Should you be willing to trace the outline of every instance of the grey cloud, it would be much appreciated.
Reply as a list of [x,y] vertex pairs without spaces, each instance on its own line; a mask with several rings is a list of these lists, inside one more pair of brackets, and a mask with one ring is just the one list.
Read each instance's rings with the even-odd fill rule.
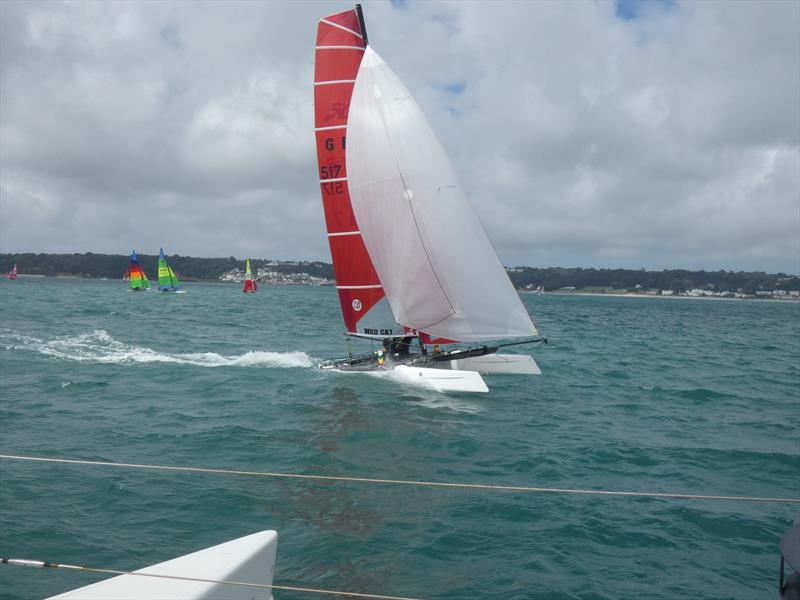
[[[684,2],[643,12],[638,19],[620,21],[611,2],[411,2],[397,8],[383,1],[365,4],[370,41],[406,82],[442,139],[500,255],[506,264],[750,269],[800,272],[800,4],[779,2]],[[0,248],[4,251],[123,251],[169,246],[171,253],[329,259],[317,186],[313,138],[313,44],[317,19],[347,5],[276,2],[0,3]]]

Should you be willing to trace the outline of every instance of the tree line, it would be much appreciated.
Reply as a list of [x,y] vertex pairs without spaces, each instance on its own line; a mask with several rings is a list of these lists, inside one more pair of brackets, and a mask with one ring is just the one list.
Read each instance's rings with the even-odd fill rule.
[[[90,253],[76,254],[43,254],[23,253],[21,254],[0,254],[0,272],[7,272],[16,263],[21,274],[52,276],[62,275],[95,278],[121,279],[130,265],[130,256]],[[167,261],[174,272],[183,280],[216,280],[224,273],[236,268],[244,271],[246,260],[233,257],[221,258],[203,258],[174,255],[167,255]],[[332,264],[320,262],[280,262],[273,264],[268,259],[251,259],[251,266],[254,270],[264,268],[283,273],[303,272],[320,277],[333,278]],[[158,255],[137,254],[138,264],[150,278],[154,278],[157,273]]]
[[[569,288],[622,290],[651,289],[682,291],[696,288],[717,291],[741,292],[751,294],[757,291],[786,290],[800,290],[800,277],[783,273],[772,274],[760,272],[666,270],[654,271],[623,269],[570,268],[554,267],[544,268],[517,267],[507,270],[512,282],[518,289],[543,287],[547,291]],[[0,272],[6,273],[14,263],[18,263],[20,273],[47,276],[66,275],[93,278],[121,278],[130,265],[130,256],[91,253],[75,254],[7,254],[0,254]],[[224,273],[236,268],[243,270],[245,261],[234,257],[220,258],[204,258],[169,255],[167,261],[182,280],[216,280]],[[253,270],[264,268],[282,273],[303,272],[318,277],[334,279],[332,264],[318,261],[306,262],[271,261],[266,259],[250,259]],[[139,265],[152,277],[156,276],[158,255],[138,254]]]
[[529,286],[535,288],[540,286],[549,291],[573,287],[577,289],[644,290],[671,290],[678,292],[694,289],[701,289],[720,292],[739,292],[750,294],[760,291],[785,290],[800,290],[800,277],[783,273],[771,274],[763,272],[706,271],[672,270],[653,271],[625,269],[565,268],[541,268],[517,267],[509,270],[509,276],[516,287],[522,289]]

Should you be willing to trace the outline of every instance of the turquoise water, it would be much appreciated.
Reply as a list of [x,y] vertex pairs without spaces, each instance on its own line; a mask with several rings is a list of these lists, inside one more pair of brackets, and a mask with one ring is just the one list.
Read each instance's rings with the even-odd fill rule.
[[[334,288],[264,286],[263,293],[247,297],[231,284],[186,284],[186,295],[127,293],[120,281],[0,280],[0,451],[10,454],[285,472],[515,485],[785,497],[800,497],[800,304],[543,295],[523,297],[551,344],[533,351],[544,373],[539,377],[491,376],[487,395],[444,395],[367,375],[324,373],[314,365],[345,352]],[[280,536],[275,583],[429,598],[772,598],[777,584],[779,537],[797,515],[798,505],[568,496],[309,482],[0,461],[0,553],[4,555],[119,569],[137,568],[259,530],[276,529]],[[98,580],[96,576],[0,566],[0,597],[11,599],[43,597]],[[280,591],[280,600],[305,596]]]

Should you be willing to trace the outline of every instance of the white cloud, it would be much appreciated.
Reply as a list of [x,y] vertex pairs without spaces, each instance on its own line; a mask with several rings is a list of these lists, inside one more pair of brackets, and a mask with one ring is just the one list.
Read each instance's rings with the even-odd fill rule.
[[[800,272],[800,4],[778,2],[685,2],[650,6],[636,19],[620,20],[612,2],[411,2],[401,7],[373,1],[364,6],[370,40],[414,93],[446,146],[501,257],[507,264],[750,269]],[[166,243],[172,253],[328,259],[314,157],[311,86],[316,19],[339,8],[329,3],[251,2],[2,2],[0,6],[0,243],[1,251],[150,251]]]

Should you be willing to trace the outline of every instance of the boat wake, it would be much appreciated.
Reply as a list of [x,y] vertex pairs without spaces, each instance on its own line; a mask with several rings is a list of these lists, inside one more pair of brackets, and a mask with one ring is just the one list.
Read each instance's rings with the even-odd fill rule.
[[30,336],[6,332],[0,333],[0,341],[6,350],[22,350],[33,351],[55,358],[86,362],[113,364],[162,363],[184,364],[205,367],[276,367],[280,368],[311,367],[313,362],[305,352],[286,352],[252,351],[239,355],[227,356],[212,352],[198,353],[166,353],[144,347],[124,343],[114,339],[104,330],[100,329],[93,332],[70,337],[60,337],[49,341]]

